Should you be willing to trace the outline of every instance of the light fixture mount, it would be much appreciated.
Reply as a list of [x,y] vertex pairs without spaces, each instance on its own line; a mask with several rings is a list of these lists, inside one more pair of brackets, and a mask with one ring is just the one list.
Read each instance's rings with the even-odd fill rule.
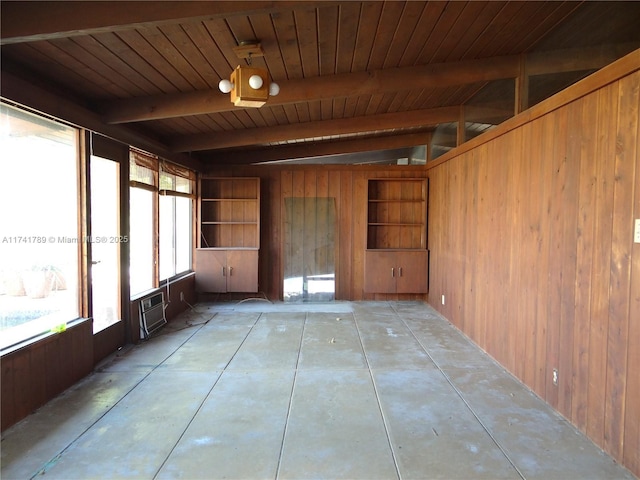
[[260,42],[256,40],[251,40],[247,41],[243,41],[237,46],[232,48],[237,57],[241,59],[246,59],[250,66],[251,62],[251,58],[262,57],[265,55]]

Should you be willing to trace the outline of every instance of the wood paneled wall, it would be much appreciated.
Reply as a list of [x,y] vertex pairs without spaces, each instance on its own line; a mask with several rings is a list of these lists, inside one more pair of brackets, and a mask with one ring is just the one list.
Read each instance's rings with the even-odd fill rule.
[[2,356],[1,371],[1,427],[2,431],[22,419],[91,372],[94,365],[93,360],[92,321],[84,320],[60,333],[51,335],[26,347]]
[[[640,50],[496,129],[492,134],[428,166],[430,181],[429,227],[431,256],[430,304],[634,474],[640,476],[640,243],[633,243],[634,219],[640,219],[640,136],[639,132]],[[553,369],[558,371],[558,385],[552,382]]]
[[335,237],[336,299],[341,300],[391,299],[411,299],[426,300],[426,295],[405,294],[401,295],[367,294],[363,293],[364,279],[364,254],[367,243],[367,179],[394,177],[424,178],[427,174],[425,168],[413,166],[397,166],[389,167],[373,166],[300,165],[296,166],[242,166],[209,170],[208,174],[219,176],[255,176],[261,178],[261,233],[259,271],[259,289],[271,300],[282,300],[285,197],[335,197],[336,215]]

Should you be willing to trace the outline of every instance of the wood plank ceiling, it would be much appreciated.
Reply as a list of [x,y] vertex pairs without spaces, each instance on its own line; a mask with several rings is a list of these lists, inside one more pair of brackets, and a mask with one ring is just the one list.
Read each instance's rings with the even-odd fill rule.
[[[38,87],[75,108],[68,115],[91,120],[95,129],[122,140],[137,140],[155,153],[187,158],[201,166],[309,157],[321,158],[330,154],[404,148],[427,144],[439,127],[454,126],[462,117],[479,131],[506,118],[640,46],[640,2],[435,1],[299,2],[273,1],[215,2],[34,2],[2,1],[2,97],[10,102],[38,102]],[[282,91],[260,108],[238,108],[216,87],[238,64],[246,64],[233,50],[241,41],[259,39],[265,56],[252,59],[254,65],[266,68]],[[454,134],[441,143],[461,141]],[[23,80],[35,87],[29,94]]]

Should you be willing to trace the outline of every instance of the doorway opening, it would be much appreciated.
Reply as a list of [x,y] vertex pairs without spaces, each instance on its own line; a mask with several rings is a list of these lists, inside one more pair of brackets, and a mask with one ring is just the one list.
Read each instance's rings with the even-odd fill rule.
[[119,188],[120,180],[119,164],[115,161],[96,156],[91,156],[91,241],[92,256],[91,273],[92,314],[94,321],[94,334],[103,330],[121,320],[120,273],[120,243],[123,239],[120,235],[120,192]]

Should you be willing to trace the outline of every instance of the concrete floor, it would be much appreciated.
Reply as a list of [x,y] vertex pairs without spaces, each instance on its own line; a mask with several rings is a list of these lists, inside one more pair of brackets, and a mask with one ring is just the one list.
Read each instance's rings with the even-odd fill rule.
[[634,478],[475,346],[426,304],[415,302],[337,302],[322,304],[275,304],[253,300],[237,304],[202,304],[172,322],[148,342],[122,351],[99,366],[93,374],[2,435],[2,479],[54,478],[67,479],[107,478],[358,479],[630,479]]

